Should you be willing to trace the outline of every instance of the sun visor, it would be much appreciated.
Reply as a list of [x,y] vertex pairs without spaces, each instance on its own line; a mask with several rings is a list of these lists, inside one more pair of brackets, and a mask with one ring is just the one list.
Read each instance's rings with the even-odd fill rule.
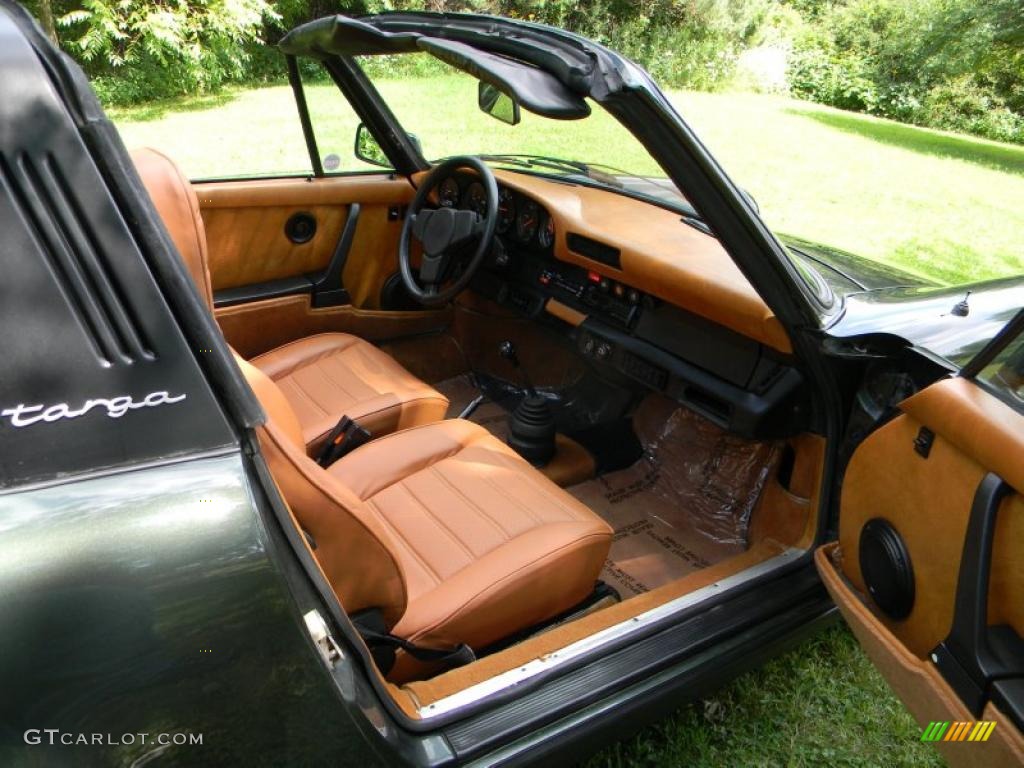
[[587,117],[591,111],[586,100],[566,87],[553,75],[536,67],[483,51],[463,43],[432,37],[419,37],[415,45],[441,60],[483,81],[493,85],[516,98],[524,109],[549,118],[569,120]]
[[320,58],[334,55],[347,56],[379,55],[412,52],[417,50],[416,42],[420,35],[412,32],[391,33],[382,31],[374,26],[353,18],[337,15],[319,19],[296,27],[279,42],[278,47],[285,55],[308,56]]

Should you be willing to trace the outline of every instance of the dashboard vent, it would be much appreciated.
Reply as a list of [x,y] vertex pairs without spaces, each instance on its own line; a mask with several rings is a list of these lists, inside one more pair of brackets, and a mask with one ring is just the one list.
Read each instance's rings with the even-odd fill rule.
[[567,238],[567,243],[570,250],[587,258],[617,269],[621,269],[620,250],[576,233],[568,233]]

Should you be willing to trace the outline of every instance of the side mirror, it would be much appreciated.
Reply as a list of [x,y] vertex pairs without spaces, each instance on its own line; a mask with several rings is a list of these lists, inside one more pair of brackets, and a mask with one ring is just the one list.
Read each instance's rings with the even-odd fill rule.
[[391,163],[375,138],[364,123],[360,123],[357,128],[355,138],[354,153],[356,158],[372,165],[391,169]]
[[516,125],[521,121],[520,104],[511,96],[500,90],[494,85],[480,81],[478,88],[478,105],[481,111],[509,125]]

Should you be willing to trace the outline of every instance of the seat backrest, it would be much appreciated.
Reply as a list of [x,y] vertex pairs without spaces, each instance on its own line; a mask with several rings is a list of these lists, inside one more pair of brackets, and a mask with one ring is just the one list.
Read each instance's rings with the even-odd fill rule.
[[130,154],[139,175],[153,203],[195,283],[201,297],[212,313],[213,300],[205,229],[197,196],[190,181],[170,158],[153,148],[134,149]]
[[[273,476],[300,525],[314,539],[316,557],[343,606],[350,613],[369,608],[379,608],[391,626],[404,614],[407,601],[406,580],[394,552],[397,545],[364,501],[307,456],[299,420],[278,385],[265,374],[236,354],[235,359],[268,416],[266,424],[258,430],[261,447]],[[154,149],[140,149],[130,153],[139,175],[208,308],[214,308],[208,265],[206,237],[197,197],[192,185],[172,160]]]
[[262,451],[274,478],[302,528],[309,533],[315,543],[315,555],[345,610],[352,613],[369,608],[380,608],[389,627],[394,625],[405,611],[407,602],[406,579],[395,553],[396,543],[377,517],[355,493],[308,457],[297,417],[276,383],[260,370],[237,355],[236,361],[266,412],[268,421],[257,430]]

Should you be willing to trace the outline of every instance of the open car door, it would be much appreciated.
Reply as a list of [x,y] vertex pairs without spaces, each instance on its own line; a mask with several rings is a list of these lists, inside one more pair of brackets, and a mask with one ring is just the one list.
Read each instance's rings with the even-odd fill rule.
[[1024,310],[956,377],[939,381],[902,402],[897,415],[871,434],[856,448],[843,479],[839,513],[839,539],[818,549],[815,559],[821,578],[869,657],[922,727],[922,740],[935,742],[950,765],[1018,766],[1024,764],[1024,422]]

